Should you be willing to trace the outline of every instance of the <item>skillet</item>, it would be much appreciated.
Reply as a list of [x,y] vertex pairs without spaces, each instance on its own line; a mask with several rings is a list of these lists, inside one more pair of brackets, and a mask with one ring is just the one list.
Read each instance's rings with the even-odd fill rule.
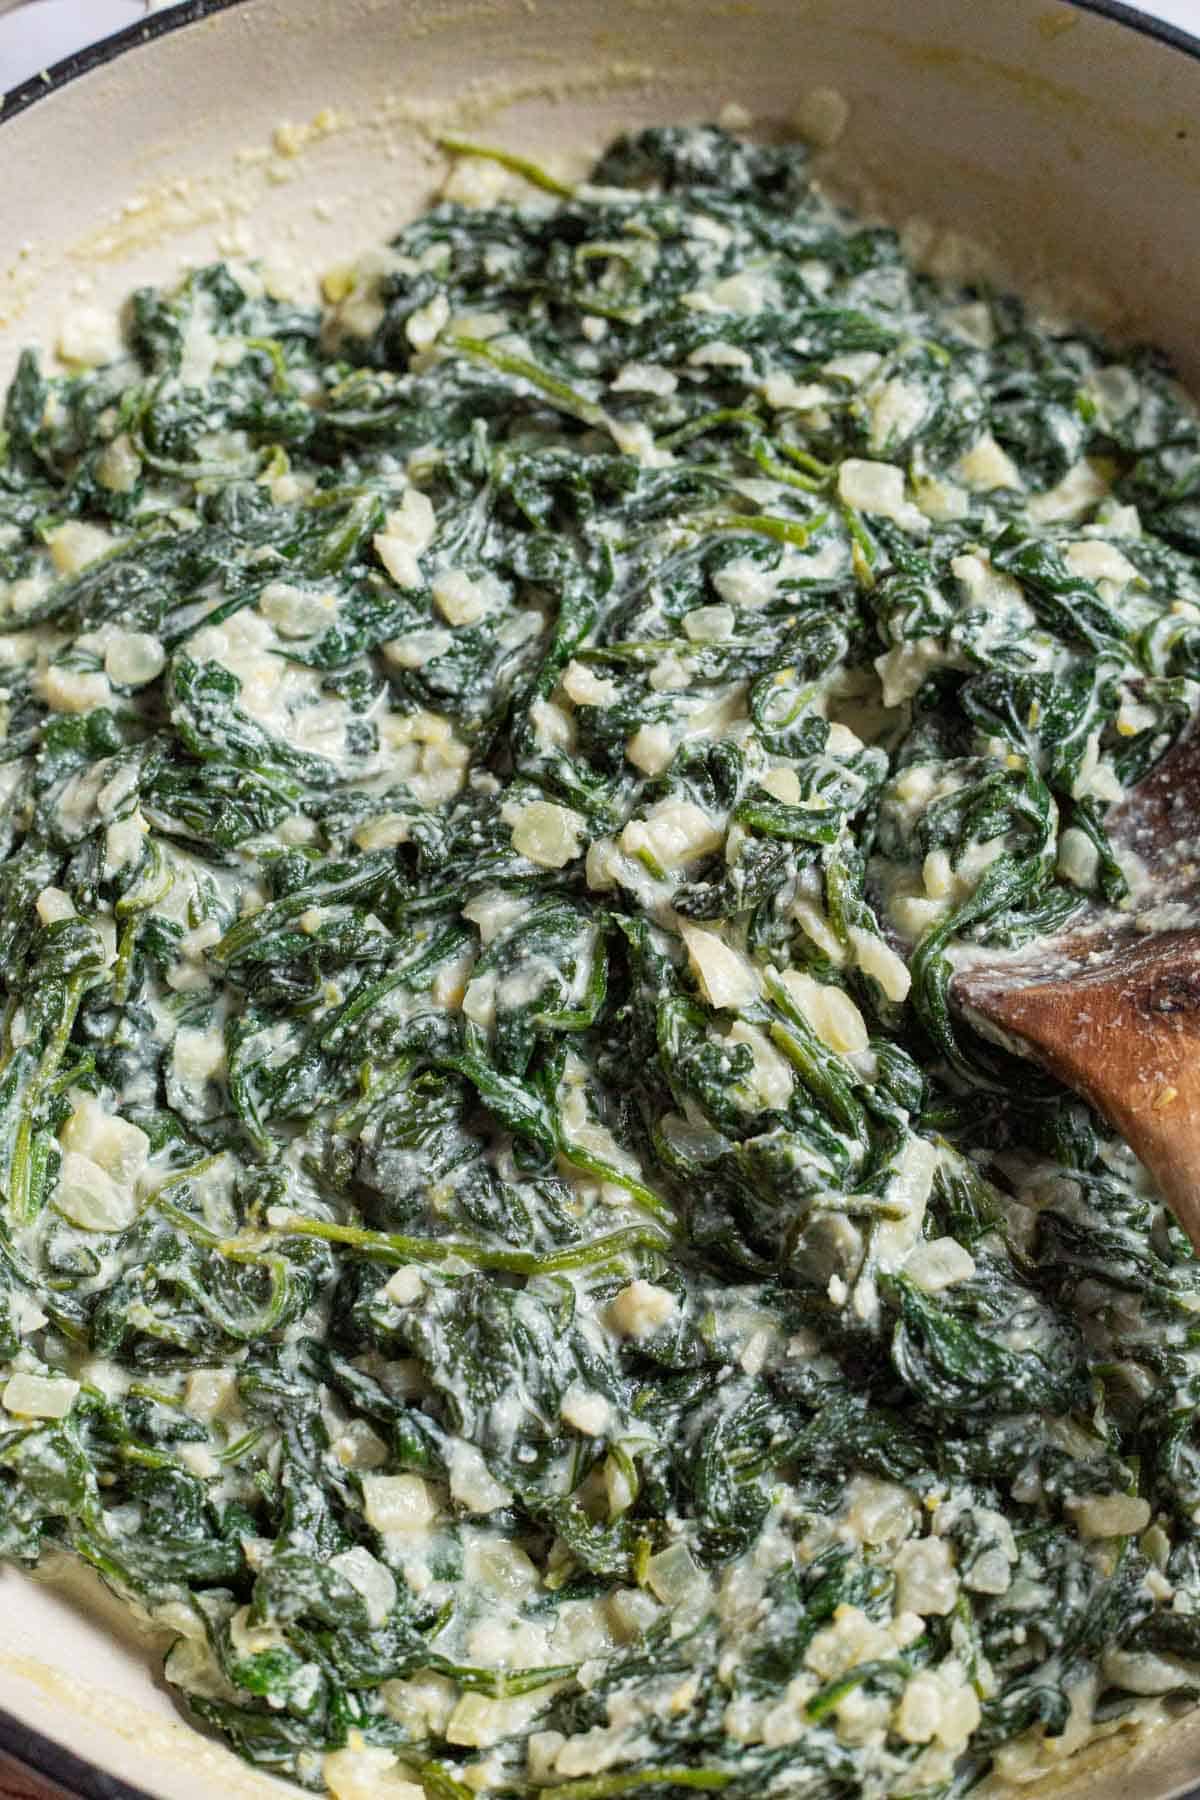
[[[53,343],[62,319],[77,306],[113,306],[135,286],[214,254],[257,254],[310,275],[382,239],[421,204],[439,177],[436,131],[455,128],[537,157],[588,156],[620,128],[710,116],[736,101],[768,129],[785,128],[809,90],[832,86],[850,100],[850,128],[826,158],[829,179],[894,221],[928,220],[933,258],[949,269],[969,236],[1016,287],[1055,292],[1066,310],[1165,345],[1190,383],[1200,388],[1194,321],[1200,250],[1200,42],[1110,0],[1014,0],[988,8],[963,0],[341,0],[193,0],[86,51],[17,89],[0,108],[0,380],[23,342]],[[156,1676],[161,1647],[140,1639],[112,1601],[61,1576],[34,1580],[12,1569],[0,1573],[0,1747],[80,1796],[177,1800],[292,1793],[186,1726]],[[1200,1722],[1183,1721],[1123,1755],[1101,1743],[1036,1794],[1109,1800],[1135,1784],[1147,1800],[1185,1795],[1200,1767]]]

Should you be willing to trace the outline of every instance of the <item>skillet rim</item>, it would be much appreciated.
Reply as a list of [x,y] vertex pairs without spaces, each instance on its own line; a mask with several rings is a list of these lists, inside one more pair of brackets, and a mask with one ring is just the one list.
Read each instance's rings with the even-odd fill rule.
[[[0,96],[0,126],[67,86],[70,82],[147,43],[243,3],[247,0],[181,0],[175,5],[133,23],[57,61]],[[1064,4],[1108,20],[1200,62],[1200,35],[1148,14],[1126,0],[1063,0]]]
[[[79,78],[151,41],[242,4],[247,0],[183,0],[167,10],[153,14],[71,54],[30,77],[0,97],[0,127]],[[0,1709],[0,1755],[14,1759],[30,1772],[54,1782],[69,1800],[155,1800],[144,1790],[83,1759],[56,1740],[28,1726],[14,1714]],[[1063,0],[1077,10],[1098,16],[1146,37],[1200,63],[1200,36],[1146,13],[1124,0]],[[1199,1781],[1177,1800],[1200,1800]]]

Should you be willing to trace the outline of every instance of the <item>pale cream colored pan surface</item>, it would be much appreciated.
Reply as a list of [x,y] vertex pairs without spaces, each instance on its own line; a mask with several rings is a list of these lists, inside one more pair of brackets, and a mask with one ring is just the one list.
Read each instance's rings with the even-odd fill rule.
[[[831,161],[830,177],[851,179],[897,222],[918,216],[943,227],[932,253],[952,261],[958,232],[983,241],[1023,287],[1051,278],[1077,308],[1164,344],[1200,388],[1200,60],[1057,0],[511,0],[248,0],[134,49],[20,113],[0,130],[0,377],[24,341],[51,346],[71,309],[115,303],[134,286],[216,253],[255,254],[309,275],[381,239],[426,197],[442,167],[432,137],[452,128],[575,165],[621,126],[710,116],[735,101],[769,125],[784,127],[808,89],[833,85],[851,100],[851,126]],[[0,1577],[0,1707],[163,1800],[206,1800],[284,1792],[185,1726],[114,1607],[93,1610],[58,1589],[9,1570]],[[1037,1795],[1164,1800],[1200,1778],[1200,1725],[1185,1720],[1121,1757],[1108,1746]]]

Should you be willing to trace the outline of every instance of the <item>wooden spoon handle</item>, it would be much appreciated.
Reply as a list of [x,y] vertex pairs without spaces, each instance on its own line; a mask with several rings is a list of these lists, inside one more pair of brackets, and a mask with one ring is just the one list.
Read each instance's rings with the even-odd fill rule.
[[1023,985],[993,968],[960,977],[955,991],[967,1010],[1021,1040],[1057,1077],[1087,1098],[1122,1134],[1151,1173],[1193,1243],[1200,1252],[1200,933],[1178,930],[1131,943],[1102,955],[1094,967],[1078,966],[1062,978],[1028,981]]

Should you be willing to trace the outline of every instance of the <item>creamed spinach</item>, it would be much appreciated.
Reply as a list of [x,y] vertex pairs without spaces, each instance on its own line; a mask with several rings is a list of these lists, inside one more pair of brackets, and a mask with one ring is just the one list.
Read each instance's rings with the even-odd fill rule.
[[0,1547],[15,1562],[70,1551],[173,1640],[165,1668],[193,1715],[257,1765],[348,1800],[721,1792],[733,1797],[962,1794],[989,1771],[1027,1778],[1097,1737],[1167,1719],[1200,1693],[1200,1268],[1182,1233],[1122,1143],[1077,1099],[970,1032],[947,1006],[954,955],[1051,934],[1092,898],[1133,905],[1104,817],[1195,713],[1200,662],[1200,427],[1158,354],[1115,350],[1004,295],[919,274],[894,234],[839,212],[810,185],[804,154],[695,128],[620,139],[580,188],[466,145],[445,199],[307,307],[252,268],[213,266],[129,302],[123,347],[48,374],[27,354],[8,393],[2,448]]

